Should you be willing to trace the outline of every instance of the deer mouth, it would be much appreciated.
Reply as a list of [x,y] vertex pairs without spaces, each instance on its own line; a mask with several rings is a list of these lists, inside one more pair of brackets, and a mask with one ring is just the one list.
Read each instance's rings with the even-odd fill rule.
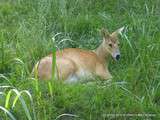
[[120,60],[120,54],[119,54],[118,55],[117,54],[115,58],[117,61]]

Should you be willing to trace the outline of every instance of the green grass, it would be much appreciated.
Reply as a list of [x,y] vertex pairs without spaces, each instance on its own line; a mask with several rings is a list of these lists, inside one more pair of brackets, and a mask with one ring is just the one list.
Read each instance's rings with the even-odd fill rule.
[[[108,117],[107,114],[123,113],[122,114],[153,113],[157,116],[147,118],[159,120],[160,106],[160,31],[160,1],[158,0],[1,0],[0,3],[0,119],[9,120],[10,117],[17,120],[39,120],[66,119],[87,120],[120,119],[134,119],[145,119],[146,117]],[[112,82],[108,83],[102,82],[99,78],[95,78],[95,82],[91,84],[83,84],[79,83],[70,85],[55,81],[51,85],[47,82],[41,81],[36,85],[36,81],[31,78],[31,72],[34,64],[41,58],[53,52],[53,43],[52,39],[57,33],[61,33],[55,37],[55,42],[58,48],[75,47],[86,49],[93,49],[97,47],[101,41],[102,38],[98,31],[100,28],[104,27],[109,29],[109,31],[113,31],[123,26],[127,27],[120,39],[121,46],[120,46],[122,58],[119,62],[110,61],[109,68],[114,77]],[[20,94],[27,90],[27,94]],[[11,88],[3,86],[12,86]],[[61,114],[62,118],[58,118]],[[10,91],[16,91],[15,93]]]

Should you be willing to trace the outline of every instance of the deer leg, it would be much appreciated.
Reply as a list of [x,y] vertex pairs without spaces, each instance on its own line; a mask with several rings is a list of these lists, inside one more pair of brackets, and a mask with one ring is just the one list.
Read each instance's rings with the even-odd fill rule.
[[108,70],[106,70],[106,68],[104,66],[100,65],[96,68],[96,75],[100,76],[101,78],[105,80],[112,79],[112,75],[110,74]]

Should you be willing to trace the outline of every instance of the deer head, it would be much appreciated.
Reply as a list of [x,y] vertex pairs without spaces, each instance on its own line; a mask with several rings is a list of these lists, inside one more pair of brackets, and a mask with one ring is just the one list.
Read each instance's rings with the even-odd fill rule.
[[124,27],[121,28],[110,34],[107,29],[102,28],[101,32],[103,37],[103,41],[102,45],[104,50],[105,51],[110,54],[113,58],[114,60],[118,61],[120,59],[120,55],[119,44],[118,35],[123,31]]

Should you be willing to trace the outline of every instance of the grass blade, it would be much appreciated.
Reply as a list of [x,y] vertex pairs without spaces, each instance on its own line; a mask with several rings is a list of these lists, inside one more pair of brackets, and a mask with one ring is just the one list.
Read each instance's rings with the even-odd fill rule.
[[1,106],[0,105],[0,109],[6,113],[7,113],[7,114],[12,120],[16,120],[16,119],[12,114],[11,112],[10,112],[5,108]]
[[[16,94],[18,97],[21,103],[26,115],[28,119],[28,120],[32,120],[32,118],[26,104],[22,96],[21,97],[21,93],[16,89],[12,89],[8,92],[5,106],[7,109],[9,107],[9,103],[10,97],[12,92],[16,93]],[[16,99],[14,102],[15,105],[16,101],[15,103]],[[17,100],[17,97],[16,98]]]
[[27,96],[29,96],[31,103],[33,113],[34,117],[34,120],[36,120],[36,115],[34,106],[33,101],[33,99],[30,93],[28,92],[30,91],[24,90],[20,92],[21,93],[17,95],[14,100],[12,106],[12,108],[14,108],[16,103],[17,103],[17,102],[19,98],[23,93],[27,94]]

